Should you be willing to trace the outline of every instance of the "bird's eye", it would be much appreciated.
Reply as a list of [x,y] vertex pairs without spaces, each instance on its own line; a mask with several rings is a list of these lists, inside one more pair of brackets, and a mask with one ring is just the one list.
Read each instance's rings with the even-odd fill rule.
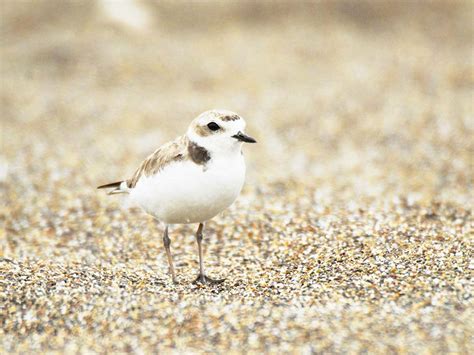
[[210,124],[209,122],[207,126],[210,130],[215,131],[216,131],[220,129],[220,127],[217,123],[213,122],[210,122]]

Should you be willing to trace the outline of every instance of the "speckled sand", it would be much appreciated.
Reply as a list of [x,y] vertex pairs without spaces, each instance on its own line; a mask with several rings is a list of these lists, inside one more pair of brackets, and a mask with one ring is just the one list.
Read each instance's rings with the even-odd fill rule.
[[[151,22],[133,29],[112,21],[93,2],[57,3],[45,0],[34,6],[26,2],[3,1],[2,6],[0,197],[0,353],[109,353],[126,352],[309,353],[469,353],[473,348],[473,135],[472,3],[375,4],[355,6],[337,3],[321,5],[175,5],[145,6]],[[171,284],[161,240],[162,228],[140,210],[123,206],[118,196],[112,197],[94,189],[96,185],[129,177],[142,159],[159,145],[183,133],[192,117],[211,107],[224,107],[242,114],[260,144],[244,147],[248,163],[248,182],[236,204],[207,224],[205,235],[206,268],[211,276],[228,278],[221,286],[205,287],[191,284],[198,271],[194,226],[175,226],[170,231],[179,284]]]

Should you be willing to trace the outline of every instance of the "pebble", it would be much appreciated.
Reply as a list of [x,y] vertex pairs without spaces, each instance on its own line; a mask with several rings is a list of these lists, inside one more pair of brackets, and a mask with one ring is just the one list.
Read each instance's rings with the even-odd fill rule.
[[[360,20],[366,6],[352,11],[320,3],[325,19],[291,4],[283,14],[264,4],[255,11],[234,11],[238,4],[212,8],[195,5],[187,30],[163,20],[182,8],[167,4],[152,33],[129,34],[100,19],[93,3],[39,3],[33,8],[11,2],[5,7],[2,49],[2,146],[0,156],[0,347],[4,353],[296,353],[470,353],[473,348],[473,264],[472,165],[472,71],[469,63],[472,4],[403,5],[390,16],[384,6],[377,7],[377,20]],[[145,146],[158,146],[181,132],[195,114],[219,104],[243,114],[259,144],[243,148],[248,162],[247,184],[236,203],[206,225],[204,244],[206,269],[210,276],[227,280],[219,286],[192,285],[199,268],[193,226],[173,226],[170,234],[179,283],[171,283],[161,238],[163,228],[137,208],[125,206],[118,196],[107,196],[95,186],[131,175],[143,157]],[[60,15],[41,18],[55,10]],[[223,27],[222,17],[233,24]]]

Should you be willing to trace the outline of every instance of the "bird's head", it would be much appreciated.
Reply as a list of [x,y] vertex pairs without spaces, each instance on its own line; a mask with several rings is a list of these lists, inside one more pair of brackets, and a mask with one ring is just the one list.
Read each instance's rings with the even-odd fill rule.
[[245,130],[246,124],[244,119],[240,116],[233,112],[225,110],[211,110],[203,113],[193,120],[188,129],[187,136],[191,141],[203,147],[211,152],[221,153],[240,151],[242,143],[256,143],[255,139],[245,134]]

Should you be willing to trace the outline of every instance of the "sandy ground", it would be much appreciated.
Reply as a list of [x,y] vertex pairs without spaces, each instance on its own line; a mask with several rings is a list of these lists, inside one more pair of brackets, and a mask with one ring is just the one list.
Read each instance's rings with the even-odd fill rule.
[[[0,353],[97,353],[172,351],[180,352],[413,353],[468,353],[473,347],[473,164],[473,131],[472,6],[471,2],[359,4],[345,3],[209,4],[145,4],[120,11],[104,2],[17,2],[6,0],[1,2],[1,34],[0,271]],[[243,115],[259,144],[244,148],[248,163],[247,185],[235,205],[208,223],[205,238],[206,267],[212,277],[227,277],[221,286],[204,287],[191,284],[197,273],[197,253],[193,235],[195,226],[175,226],[170,233],[180,284],[171,284],[161,240],[162,228],[138,209],[124,207],[120,199],[95,190],[96,185],[129,177],[142,159],[156,147],[182,133],[193,116],[212,107],[228,108]]]

